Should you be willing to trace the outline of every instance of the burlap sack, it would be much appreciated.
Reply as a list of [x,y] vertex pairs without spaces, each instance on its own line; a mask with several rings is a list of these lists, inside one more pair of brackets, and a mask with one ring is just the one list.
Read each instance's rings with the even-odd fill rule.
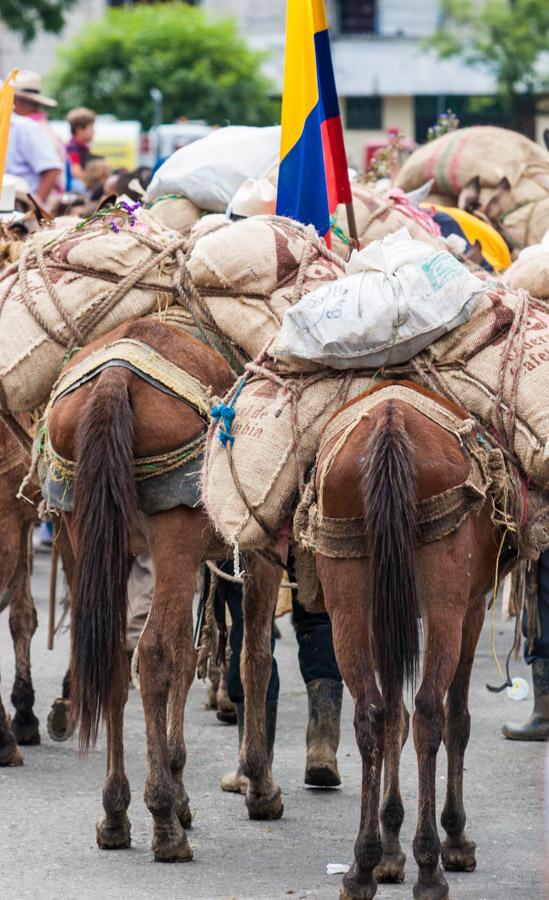
[[[250,512],[250,507],[267,526],[271,534],[277,533],[289,518],[298,489],[300,476],[314,462],[322,429],[333,412],[344,402],[372,386],[373,378],[338,374],[334,377],[302,379],[283,378],[281,384],[264,377],[255,377],[245,386],[235,404],[235,416],[232,431],[236,439],[230,452],[219,442],[219,427],[214,423],[208,432],[203,479],[203,501],[215,527],[229,545],[237,543],[242,550],[267,546],[272,538]],[[295,406],[291,399],[294,390],[300,391]],[[235,482],[235,471],[239,486]]]
[[194,224],[202,216],[202,211],[191,201],[182,196],[172,195],[168,195],[160,198],[153,202],[147,207],[150,214],[162,224],[168,228],[173,230],[184,236],[188,236]]
[[407,159],[396,178],[396,185],[406,191],[414,190],[434,178],[433,192],[456,196],[471,179],[478,176],[482,187],[495,188],[505,176],[513,188],[522,178],[536,176],[546,179],[546,189],[549,189],[549,155],[544,148],[519,133],[494,126],[476,126],[448,133],[420,147]]
[[[515,292],[495,284],[482,299],[468,322],[433,344],[422,356],[434,364],[441,384],[463,407],[481,420],[483,424],[504,439],[504,443],[517,457],[526,475],[542,490],[549,490],[549,314],[542,305],[522,292]],[[528,302],[528,313],[525,332],[509,344],[508,338],[515,316],[519,315],[524,302]],[[516,421],[512,434],[507,434],[509,406],[516,408]],[[517,357],[523,348],[518,383],[514,384]],[[498,395],[502,366],[505,372],[500,400]],[[503,416],[503,436],[500,412]]]
[[534,297],[541,300],[549,301],[549,252],[544,252],[536,255],[518,259],[507,269],[503,277],[504,283],[514,290],[524,289]]
[[191,232],[191,240],[200,235],[191,252],[187,268],[188,281],[183,295],[199,321],[212,324],[228,341],[231,346],[239,348],[248,358],[254,359],[277,334],[285,311],[303,296],[323,283],[341,277],[344,273],[343,263],[331,253],[312,227],[307,228],[291,220],[269,216],[256,216],[236,222],[220,222],[218,217],[213,217],[212,231],[207,230],[207,217],[197,224],[198,231]]
[[[376,194],[363,185],[353,183],[352,188],[354,210],[360,249],[375,240],[380,240],[387,235],[405,227],[413,237],[431,244],[438,250],[447,249],[443,240],[431,234],[417,218],[407,212],[392,200]],[[349,257],[350,246],[334,231],[332,235],[332,250],[344,260]],[[336,227],[348,236],[348,225],[346,207],[341,205],[336,210]]]
[[[512,192],[513,200],[512,205],[498,217],[498,221],[504,235],[512,246],[515,253],[523,248],[540,243],[549,228],[549,189],[543,196],[539,195],[539,185],[536,185],[538,192],[528,190],[528,195],[531,199],[526,200],[521,204],[514,201],[515,191]],[[533,183],[528,179],[528,184]]]
[[174,279],[177,268],[176,254],[183,245],[184,239],[169,231],[142,212],[133,226],[118,219],[118,233],[102,222],[87,224],[80,230],[73,229],[49,232],[47,243],[43,232],[28,241],[18,262],[6,270],[0,278],[0,404],[13,412],[33,409],[45,402],[69,348],[86,343],[108,332],[130,318],[146,314],[175,302]]

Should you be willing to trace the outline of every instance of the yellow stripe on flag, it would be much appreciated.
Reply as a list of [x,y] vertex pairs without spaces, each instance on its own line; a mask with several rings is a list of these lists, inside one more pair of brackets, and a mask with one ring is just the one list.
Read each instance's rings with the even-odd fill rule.
[[288,0],[287,7],[286,42],[282,112],[281,160],[285,157],[298,141],[302,133],[307,118],[319,100],[314,39],[315,23],[321,20],[322,0]]
[[9,133],[14,99],[14,88],[13,83],[18,73],[18,69],[13,69],[6,78],[0,90],[0,191],[5,171]]

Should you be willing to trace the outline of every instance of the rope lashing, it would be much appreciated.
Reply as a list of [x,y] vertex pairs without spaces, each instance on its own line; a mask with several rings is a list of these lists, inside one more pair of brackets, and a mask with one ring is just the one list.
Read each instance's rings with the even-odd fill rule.
[[235,416],[235,412],[234,405],[247,381],[247,375],[242,378],[235,391],[228,403],[223,402],[212,407],[210,412],[211,418],[217,422],[219,430],[218,436],[222,446],[227,447],[227,443],[234,444],[235,437],[232,433],[232,427]]

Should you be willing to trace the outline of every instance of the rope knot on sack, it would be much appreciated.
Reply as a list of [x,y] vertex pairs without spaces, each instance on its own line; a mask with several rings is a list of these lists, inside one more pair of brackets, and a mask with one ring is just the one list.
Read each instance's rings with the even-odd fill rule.
[[235,437],[232,433],[232,427],[236,413],[234,405],[247,381],[247,374],[241,378],[241,379],[233,395],[228,403],[223,402],[212,407],[210,412],[211,418],[217,422],[218,426],[218,435],[221,445],[226,448],[228,444],[234,444]]

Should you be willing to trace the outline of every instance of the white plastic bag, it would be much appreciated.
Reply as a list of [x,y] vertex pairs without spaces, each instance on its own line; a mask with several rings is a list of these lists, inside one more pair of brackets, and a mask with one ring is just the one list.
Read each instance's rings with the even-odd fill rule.
[[315,361],[338,369],[357,368],[375,368],[408,360],[441,336],[469,319],[486,285],[472,274],[449,253],[442,251],[434,252],[431,245],[411,237],[404,227],[352,254],[346,268],[347,276],[323,286],[307,295],[285,313],[281,329],[272,350],[273,357],[293,357]]
[[264,127],[228,126],[214,131],[206,137],[179,149],[167,159],[155,174],[147,190],[148,200],[153,201],[163,195],[175,193],[184,196],[201,209],[216,213],[224,212],[238,188],[248,178],[263,178],[278,163],[280,147],[280,126]]

